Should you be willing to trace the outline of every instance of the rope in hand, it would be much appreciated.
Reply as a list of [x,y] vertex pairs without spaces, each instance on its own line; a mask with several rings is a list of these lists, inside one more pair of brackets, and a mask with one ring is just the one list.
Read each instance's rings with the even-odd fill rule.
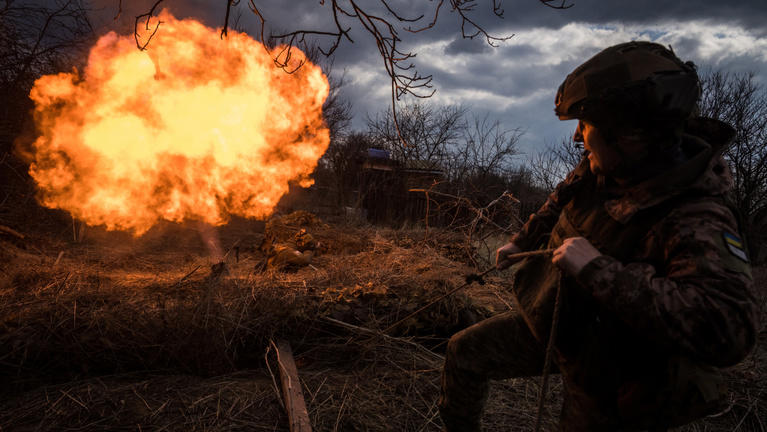
[[556,330],[558,326],[561,298],[562,273],[557,280],[556,293],[550,333],[546,348],[543,369],[541,377],[537,416],[534,431],[539,432],[541,430],[545,399],[548,388],[548,384],[550,373],[550,368],[553,354],[553,350],[555,342]]
[[[404,322],[415,316],[458,291],[469,286],[474,282],[479,282],[480,284],[484,284],[484,277],[492,271],[498,269],[494,266],[493,266],[478,274],[473,273],[466,276],[466,283],[452,289],[446,293],[440,296],[413,312],[384,329],[382,333],[387,334]],[[550,254],[552,253],[554,249],[547,249],[543,250],[540,250],[524,252],[507,255],[507,260],[516,260],[532,256],[538,256]]]

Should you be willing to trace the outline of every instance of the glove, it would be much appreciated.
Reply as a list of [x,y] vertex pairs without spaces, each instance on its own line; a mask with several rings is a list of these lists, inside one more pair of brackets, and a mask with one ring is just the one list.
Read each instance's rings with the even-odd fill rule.
[[517,246],[511,242],[497,249],[496,254],[496,268],[500,270],[507,268],[513,264],[519,261],[521,259],[516,259],[512,260],[507,258],[508,255],[515,254],[523,251]]

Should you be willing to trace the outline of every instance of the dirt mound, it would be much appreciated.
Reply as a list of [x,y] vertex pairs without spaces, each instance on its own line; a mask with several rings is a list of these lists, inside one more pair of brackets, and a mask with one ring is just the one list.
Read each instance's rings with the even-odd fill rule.
[[320,252],[335,255],[349,255],[359,253],[369,248],[371,244],[371,238],[375,231],[368,228],[345,226],[342,230],[324,223],[315,215],[305,211],[297,211],[286,215],[273,217],[266,224],[265,232],[274,235],[276,242],[289,243],[298,231],[303,228],[320,243]]

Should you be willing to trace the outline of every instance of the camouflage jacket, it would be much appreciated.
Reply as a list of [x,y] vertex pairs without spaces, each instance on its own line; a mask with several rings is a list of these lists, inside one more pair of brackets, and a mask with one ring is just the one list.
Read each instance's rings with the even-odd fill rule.
[[[726,196],[732,187],[732,178],[721,155],[732,136],[732,128],[712,120],[698,119],[690,123],[683,140],[683,149],[689,157],[685,163],[631,187],[620,187],[590,172],[586,157],[556,189],[541,208],[511,240],[523,250],[559,246],[567,237],[584,236],[604,254],[591,262],[575,277],[562,277],[562,310],[557,335],[558,366],[567,380],[586,391],[601,395],[608,400],[625,398],[625,393],[640,393],[631,383],[643,383],[645,395],[633,394],[630,398],[651,398],[672,378],[667,369],[689,361],[699,366],[694,370],[732,365],[743,359],[756,342],[758,314],[748,260],[738,229],[737,219],[726,203]],[[528,258],[518,268],[513,289],[520,309],[534,333],[541,341],[548,338],[559,272],[547,258]]]

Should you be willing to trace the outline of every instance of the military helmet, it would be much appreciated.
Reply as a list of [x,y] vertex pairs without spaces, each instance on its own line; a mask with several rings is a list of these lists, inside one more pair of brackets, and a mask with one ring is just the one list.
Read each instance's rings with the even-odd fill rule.
[[617,126],[644,127],[661,120],[668,125],[678,124],[689,118],[696,108],[701,92],[699,79],[693,62],[683,62],[669,49],[656,43],[635,41],[617,45],[604,49],[570,73],[558,89],[555,104],[555,112],[561,120],[572,119],[587,119],[599,124],[607,122]]

